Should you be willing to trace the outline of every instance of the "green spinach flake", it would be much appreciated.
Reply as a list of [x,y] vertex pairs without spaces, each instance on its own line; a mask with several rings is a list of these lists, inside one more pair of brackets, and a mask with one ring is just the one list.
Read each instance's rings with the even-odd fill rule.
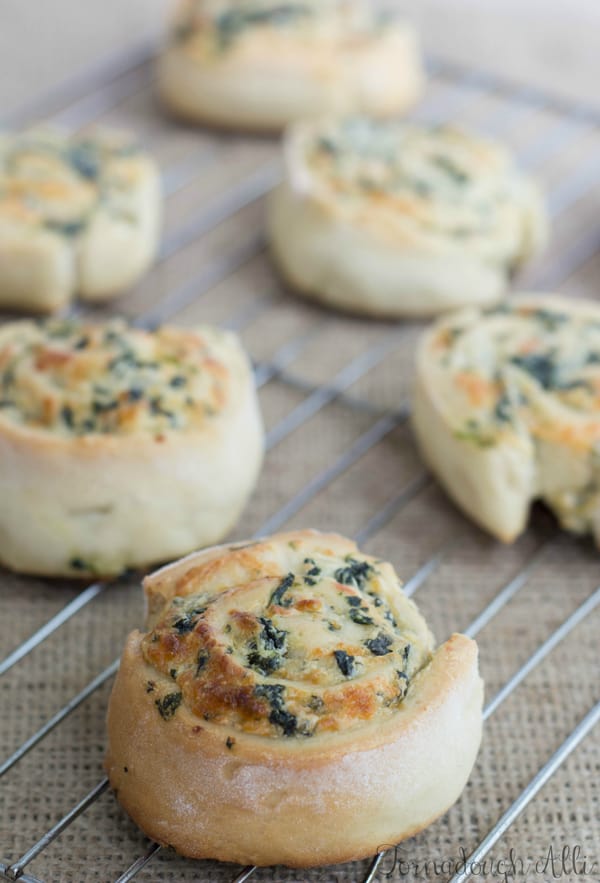
[[307,17],[310,13],[305,4],[299,3],[282,3],[269,9],[252,9],[248,10],[238,9],[225,11],[218,16],[215,21],[220,49],[228,49],[246,28],[253,27],[269,26],[280,27],[285,27]]
[[335,660],[342,674],[346,677],[352,677],[355,673],[355,657],[342,650],[336,650],[334,653]]
[[446,174],[452,181],[458,185],[465,185],[469,180],[469,176],[462,170],[449,158],[441,154],[433,157],[432,162]]
[[335,580],[344,585],[353,586],[359,590],[363,590],[375,571],[371,564],[365,561],[359,561],[349,556],[346,560],[348,566],[337,569],[334,574]]
[[546,390],[556,389],[559,384],[557,367],[552,353],[534,353],[533,354],[512,356],[511,363],[527,373],[532,377]]
[[82,141],[70,146],[67,151],[67,158],[70,165],[83,177],[89,180],[95,181],[99,178],[101,170],[101,154],[98,145],[91,141]]
[[306,585],[312,586],[316,585],[319,577],[321,573],[321,569],[317,566],[313,559],[307,558],[304,560],[304,564],[309,565],[310,569],[305,573],[304,577],[304,581]]
[[256,640],[250,642],[248,646],[247,664],[265,677],[280,668],[285,654],[285,648],[287,632],[276,627],[271,620],[261,617],[259,621],[263,627]]
[[363,613],[363,608],[352,607],[349,612],[350,619],[357,624],[366,626],[374,623],[373,619],[364,612]]
[[296,716],[287,711],[284,702],[284,692],[285,688],[281,685],[262,684],[255,687],[255,695],[261,698],[265,698],[268,702],[271,708],[269,719],[270,723],[281,728],[284,736],[289,737],[294,736],[298,729],[298,722]]
[[182,702],[182,693],[180,691],[167,694],[162,698],[155,700],[155,704],[162,718],[167,721],[172,718]]
[[173,623],[173,627],[179,635],[184,635],[190,632],[194,629],[198,619],[186,613],[184,616],[179,618]]
[[292,602],[290,598],[283,599],[285,594],[293,585],[295,577],[293,573],[290,572],[284,577],[271,595],[268,606],[276,605],[286,607],[290,606]]
[[365,641],[365,645],[374,656],[383,656],[389,654],[391,651],[391,647],[394,640],[383,632],[379,632],[376,637]]

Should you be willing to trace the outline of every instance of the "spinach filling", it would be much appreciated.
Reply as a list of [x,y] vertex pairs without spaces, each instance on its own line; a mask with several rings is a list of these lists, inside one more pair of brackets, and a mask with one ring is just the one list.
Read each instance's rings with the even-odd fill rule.
[[505,422],[511,422],[513,414],[512,405],[511,401],[506,391],[504,391],[497,402],[494,411],[494,416],[497,421],[502,423]]
[[253,27],[267,26],[286,27],[310,16],[310,10],[302,3],[283,3],[270,9],[244,10],[232,10],[221,13],[215,21],[219,45],[221,49],[229,48],[246,28]]
[[278,605],[279,606],[289,606],[291,603],[291,599],[283,597],[289,589],[293,586],[295,577],[293,573],[289,572],[282,580],[272,594],[269,600],[268,606]]
[[182,701],[182,693],[178,691],[165,695],[163,698],[155,700],[155,704],[161,716],[165,720],[170,720],[174,715]]
[[352,621],[357,624],[366,626],[371,625],[374,623],[373,619],[365,613],[364,614],[363,610],[368,608],[360,608],[352,607],[349,612],[349,616]]
[[480,448],[485,448],[492,447],[496,442],[496,437],[489,432],[475,419],[468,419],[463,428],[459,429],[454,432],[455,437],[460,440],[469,442]]
[[189,614],[185,614],[184,616],[178,619],[173,623],[173,627],[179,635],[183,635],[193,631],[197,622],[197,618],[192,616]]
[[67,237],[74,237],[82,233],[87,225],[87,219],[79,219],[72,221],[67,221],[63,222],[52,219],[46,219],[44,222],[44,226],[49,230],[60,234]]
[[391,652],[391,647],[394,640],[383,632],[379,632],[376,637],[365,641],[365,645],[374,656],[381,656],[386,655]]
[[432,162],[439,168],[457,185],[465,185],[469,180],[469,176],[461,169],[449,158],[444,155],[440,154],[432,157]]
[[567,314],[548,309],[541,308],[536,310],[531,316],[542,324],[543,324],[546,330],[551,332],[555,331],[568,322],[569,318]]
[[304,581],[307,585],[312,586],[316,585],[319,577],[321,573],[321,568],[318,567],[313,559],[309,558],[304,559],[304,564],[309,565],[309,569],[304,576]]
[[286,710],[284,702],[284,694],[285,688],[281,685],[262,684],[255,687],[255,695],[261,698],[265,698],[268,702],[271,708],[269,719],[270,723],[281,728],[284,736],[289,737],[294,736],[298,730],[298,724],[297,717]]
[[79,557],[72,557],[69,562],[69,567],[74,570],[88,571],[94,569],[90,563]]
[[511,358],[511,363],[527,373],[532,377],[547,391],[566,391],[579,388],[589,388],[589,384],[583,379],[566,380],[561,377],[561,366],[557,361],[555,352],[550,351],[545,353],[534,353],[527,355],[518,355]]
[[262,675],[267,676],[281,667],[286,651],[286,644],[287,632],[276,627],[271,620],[260,616],[259,621],[263,627],[257,638],[249,643],[248,647],[247,664]]
[[369,563],[365,561],[359,561],[349,556],[347,559],[347,566],[336,570],[334,574],[336,581],[344,585],[354,587],[363,591],[374,573],[374,567]]
[[84,141],[71,145],[67,150],[67,160],[72,167],[83,177],[94,182],[99,178],[101,170],[101,156],[98,145],[90,141]]
[[355,665],[355,657],[342,650],[334,650],[334,656],[339,669],[345,677],[352,677],[355,673],[356,670]]
[[518,355],[511,358],[511,363],[527,373],[537,381],[545,390],[549,390],[557,388],[558,382],[558,375],[557,366],[551,353],[534,353],[527,355]]

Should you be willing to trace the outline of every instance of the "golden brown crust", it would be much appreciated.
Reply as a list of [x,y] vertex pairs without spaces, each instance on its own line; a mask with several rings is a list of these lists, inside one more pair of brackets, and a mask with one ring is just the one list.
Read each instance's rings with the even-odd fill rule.
[[361,554],[353,543],[334,535],[297,532],[224,551],[212,558],[203,557],[178,578],[167,568],[174,595],[155,620],[142,645],[145,661],[174,681],[187,707],[200,718],[247,733],[275,737],[301,734],[312,739],[325,733],[346,730],[367,721],[385,720],[403,699],[411,678],[430,658],[432,638],[414,605],[399,592],[397,581],[389,565]]
[[[388,580],[394,576],[390,566],[361,555],[353,544],[337,536],[301,531],[274,537],[228,553],[225,549],[209,550],[166,568],[146,581],[153,626],[146,636],[136,632],[129,637],[110,703],[107,771],[122,805],[147,834],[187,855],[247,863],[307,866],[360,858],[422,829],[458,797],[474,760],[480,738],[482,698],[475,643],[457,634],[430,656],[429,634],[416,609]],[[323,716],[312,729],[303,727],[303,711],[288,695],[307,672],[298,663],[298,635],[305,639],[304,658],[321,645],[322,682],[311,684],[316,697],[371,678],[371,669],[337,672],[327,661],[332,649],[320,643],[324,636],[288,623],[283,659],[264,673],[250,654],[244,659],[234,638],[231,665],[217,651],[214,632],[206,633],[206,615],[186,608],[189,601],[200,601],[199,588],[211,587],[203,602],[232,610],[229,625],[236,621],[236,578],[259,570],[279,578],[283,569],[307,555],[325,572],[327,553],[347,568],[336,588],[338,597],[382,599],[398,616],[397,626],[388,625],[389,635],[412,634],[418,659],[400,701],[370,709],[343,701],[327,716],[345,727],[322,727]],[[308,608],[297,603],[320,596],[332,608],[331,578],[315,575],[315,586],[286,585],[280,592],[291,604],[269,609],[272,628],[283,621],[282,608],[300,621]],[[190,694],[181,666],[200,662],[200,681],[211,663],[204,659],[207,651],[219,657],[203,696],[206,704],[198,703],[199,692]],[[242,627],[255,637],[254,620],[264,612],[254,593],[259,576],[248,584]],[[379,639],[371,655],[377,669],[385,671],[398,648]],[[278,696],[269,722],[263,704],[266,685]],[[174,602],[183,613],[177,624],[170,620]],[[177,658],[176,672],[169,669],[169,651]],[[349,638],[351,628],[340,628],[342,642]],[[380,571],[363,578],[370,563]],[[210,807],[197,797],[210,792]],[[351,625],[370,634],[369,624]],[[355,645],[356,665],[364,663]],[[226,715],[222,705],[225,693],[228,699]]]

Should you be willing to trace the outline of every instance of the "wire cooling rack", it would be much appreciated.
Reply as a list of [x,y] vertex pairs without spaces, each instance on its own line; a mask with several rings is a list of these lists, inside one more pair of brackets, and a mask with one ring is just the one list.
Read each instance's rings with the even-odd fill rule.
[[[115,60],[8,121],[12,126],[44,120],[75,130],[103,123],[135,129],[161,162],[167,205],[166,229],[158,264],[142,285],[105,311],[75,306],[77,315],[124,314],[138,323],[211,321],[240,332],[252,356],[268,428],[266,464],[261,484],[235,536],[258,535],[299,524],[336,529],[354,536],[362,546],[393,561],[440,637],[458,629],[479,640],[487,691],[485,742],[471,781],[459,803],[438,823],[395,853],[382,853],[365,862],[305,873],[281,869],[238,869],[209,862],[188,862],[145,840],[109,797],[101,763],[105,702],[126,632],[140,623],[139,579],[79,586],[24,579],[0,572],[1,679],[3,716],[9,720],[0,766],[0,878],[35,883],[68,880],[270,881],[275,880],[364,881],[423,878],[418,860],[428,861],[428,879],[464,881],[471,873],[486,879],[504,879],[493,863],[514,850],[523,880],[550,878],[547,831],[580,846],[588,861],[563,879],[600,880],[598,803],[599,744],[589,735],[599,719],[598,558],[590,543],[560,534],[543,511],[535,512],[529,532],[512,548],[501,547],[460,517],[419,463],[407,426],[413,345],[421,327],[416,323],[367,322],[328,313],[287,293],[269,268],[262,231],[262,199],[279,178],[277,145],[269,140],[226,136],[188,129],[164,118],[152,102],[152,52],[143,47],[124,64]],[[592,296],[600,268],[599,249],[600,113],[481,72],[430,59],[430,82],[425,99],[411,116],[422,121],[454,120],[506,139],[545,186],[554,226],[553,247],[518,285]],[[546,857],[545,871],[524,863]],[[462,854],[463,864],[442,861]],[[550,843],[557,855],[565,844]]]

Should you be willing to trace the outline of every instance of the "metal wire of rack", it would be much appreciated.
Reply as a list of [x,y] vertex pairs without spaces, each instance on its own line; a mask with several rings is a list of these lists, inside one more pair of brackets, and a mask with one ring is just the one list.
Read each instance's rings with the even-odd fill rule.
[[[142,100],[142,113],[131,120],[162,161],[165,194],[170,204],[180,201],[170,218],[158,264],[148,281],[117,306],[135,322],[150,327],[204,304],[218,288],[262,261],[265,244],[255,212],[262,198],[276,183],[279,172],[275,145],[252,139],[234,139],[212,134],[190,134],[157,116]],[[360,416],[366,422],[357,437],[266,516],[253,532],[256,537],[281,528],[323,496],[336,494],[337,483],[407,422],[410,408],[406,398],[391,405],[361,391],[370,376],[400,352],[410,350],[418,324],[387,325],[362,323],[367,346],[361,344],[352,359],[323,377],[311,375],[310,352],[338,329],[339,319],[310,305],[297,306],[303,317],[296,334],[286,334],[267,358],[255,358],[256,385],[263,391],[276,383],[293,392],[295,405],[271,425],[267,437],[268,463],[273,451],[318,416],[335,407]],[[516,146],[523,165],[538,172],[554,162],[562,172],[548,184],[550,214],[557,223],[573,215],[600,176],[600,153],[594,140],[600,114],[592,108],[561,102],[536,90],[503,81],[492,75],[435,60],[430,62],[431,89],[413,116],[423,121],[476,119],[479,130],[509,138],[539,117],[530,137]],[[151,51],[142,47],[126,66],[115,59],[84,80],[80,93],[70,87],[10,121],[13,125],[41,117],[76,130],[92,123],[126,119],[133,103],[151,90]],[[541,758],[539,768],[470,851],[469,861],[480,862],[505,835],[535,797],[600,720],[600,705],[597,701],[549,756]],[[564,224],[564,241],[542,266],[536,267],[526,284],[539,289],[555,288],[584,272],[600,249],[600,226],[584,221]],[[543,528],[524,562],[462,630],[474,638],[518,596],[560,542],[579,549],[576,540],[559,539],[554,528]],[[600,603],[600,588],[596,588],[540,642],[488,701],[484,713],[487,720],[573,631],[592,615]],[[42,879],[27,872],[30,865],[106,792],[109,783],[103,778],[17,858],[0,860],[0,878],[40,883]],[[0,677],[12,670],[114,585],[96,582],[81,591],[0,661]],[[116,658],[14,749],[0,765],[0,779],[36,749],[42,750],[44,740],[113,677],[119,664]],[[408,506],[433,488],[433,481],[420,466],[354,533],[362,545],[376,539]],[[411,596],[458,551],[466,535],[478,532],[452,512],[452,528],[404,585]],[[243,334],[288,301],[277,283],[220,319],[221,324]],[[116,883],[131,881],[158,856],[162,847],[153,844],[118,875]],[[198,198],[186,198],[203,176],[216,179],[198,211]],[[365,883],[376,880],[386,857],[377,854],[359,878]],[[164,286],[164,268],[172,261],[182,261],[181,281]],[[257,869],[249,867],[236,874],[231,883],[242,883],[254,876]],[[102,311],[78,305],[72,311],[79,315],[102,315]],[[468,867],[452,876],[452,883],[461,883],[469,877]],[[230,159],[225,182],[218,172],[226,154]],[[185,149],[172,152],[168,146],[182,137]],[[301,372],[294,367],[304,357],[310,361]],[[199,269],[189,262],[189,254],[199,255]],[[229,234],[219,239],[219,229],[226,225]],[[345,880],[355,873],[350,865]]]

